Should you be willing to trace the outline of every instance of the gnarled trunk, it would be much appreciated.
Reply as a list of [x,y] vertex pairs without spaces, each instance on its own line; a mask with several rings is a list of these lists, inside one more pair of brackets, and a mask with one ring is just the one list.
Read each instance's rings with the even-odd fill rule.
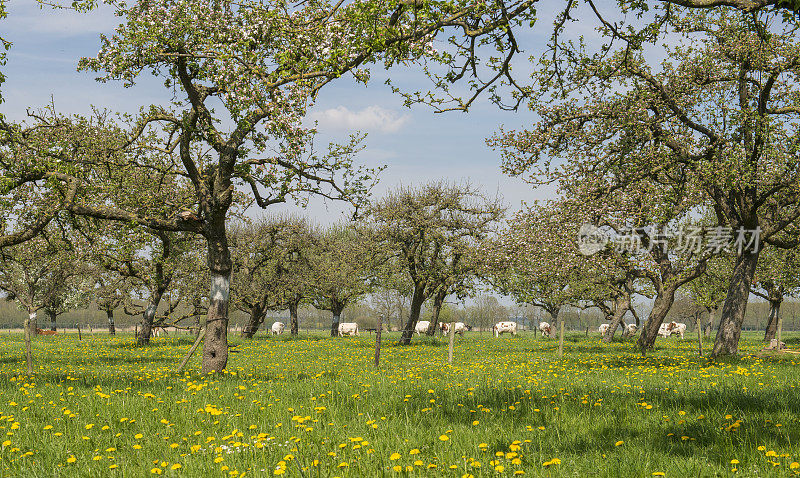
[[54,311],[50,310],[47,310],[46,313],[48,316],[50,320],[50,330],[52,331],[56,331],[57,329],[57,315]]
[[106,309],[107,318],[108,322],[108,330],[110,335],[114,336],[115,334],[115,325],[113,309]]
[[551,325],[550,334],[547,338],[554,338],[554,335],[558,329],[560,307],[556,308],[550,308],[546,308],[546,309],[550,316],[552,321]]
[[265,313],[260,304],[257,303],[251,306],[250,315],[247,323],[243,329],[242,328],[241,336],[245,338],[252,338],[260,327],[263,322],[265,317]]
[[[137,341],[139,345],[145,345],[149,344],[152,332],[152,327],[157,309],[157,303],[151,302],[143,313],[142,321],[138,331]],[[151,299],[155,302],[155,296]]]
[[228,312],[232,266],[226,232],[225,217],[228,207],[224,207],[208,215],[207,222],[208,264],[211,282],[202,357],[202,373],[218,372],[226,369],[228,358]]
[[293,302],[288,305],[290,316],[290,334],[296,336],[299,332],[298,307],[298,303]]
[[744,320],[750,289],[758,262],[759,252],[744,251],[737,256],[732,275],[727,292],[713,349],[711,355],[712,359],[718,356],[733,355],[738,354],[738,345],[741,333],[741,327]]
[[439,317],[440,313],[444,300],[446,297],[446,293],[439,291],[434,297],[432,309],[432,313],[431,324],[426,334],[429,336],[433,336],[435,335],[439,325]]
[[765,332],[764,341],[768,342],[775,338],[778,326],[778,316],[779,312],[782,302],[782,296],[780,300],[770,300],[770,309],[767,327]]
[[201,326],[201,308],[199,304],[194,304],[194,314],[195,322],[193,327],[194,329],[194,335],[197,336],[200,334]]
[[339,327],[341,314],[345,306],[346,305],[336,302],[332,302],[332,308],[331,306],[332,316],[332,320],[330,333],[332,337],[338,336],[338,329]]
[[614,333],[623,319],[630,306],[631,301],[629,292],[622,292],[614,298],[614,309],[610,324],[605,333],[602,339],[603,342],[608,343],[612,342]]
[[400,345],[409,345],[420,315],[422,305],[424,302],[424,286],[415,286],[414,292],[413,292],[409,316],[403,329],[400,341]]
[[676,291],[674,287],[666,287],[655,298],[652,309],[639,337],[637,345],[643,356],[649,350],[653,348],[659,330],[674,301]]
[[227,365],[228,353],[227,331],[228,327],[228,306],[230,294],[230,269],[226,274],[212,273],[211,278],[211,286],[209,298],[209,304],[206,322],[206,331],[203,348],[202,363],[202,373],[207,373],[224,370]]
[[711,332],[713,329],[714,324],[714,320],[717,310],[716,308],[712,309],[708,309],[708,320],[705,327],[704,334],[706,337],[710,336]]

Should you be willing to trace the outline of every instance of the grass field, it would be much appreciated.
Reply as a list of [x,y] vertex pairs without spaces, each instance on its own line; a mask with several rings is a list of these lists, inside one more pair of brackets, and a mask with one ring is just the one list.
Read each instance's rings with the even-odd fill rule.
[[[659,338],[657,351],[643,360],[628,344],[603,345],[596,336],[569,335],[563,361],[556,357],[557,342],[530,335],[495,338],[477,335],[457,340],[455,366],[446,365],[446,343],[427,339],[408,347],[393,346],[393,336],[384,344],[380,371],[371,365],[374,337],[332,339],[321,336],[236,339],[227,373],[201,377],[197,355],[183,374],[174,374],[175,365],[190,346],[190,338],[156,338],[149,348],[135,347],[131,336],[78,338],[70,334],[34,339],[36,376],[24,376],[24,348],[21,334],[0,336],[0,476],[309,476],[551,476],[793,476],[800,471],[800,392],[797,381],[800,358],[754,355],[761,345],[754,335],[746,339],[742,358],[715,364],[697,356],[697,341]],[[790,346],[800,340],[788,337]]]

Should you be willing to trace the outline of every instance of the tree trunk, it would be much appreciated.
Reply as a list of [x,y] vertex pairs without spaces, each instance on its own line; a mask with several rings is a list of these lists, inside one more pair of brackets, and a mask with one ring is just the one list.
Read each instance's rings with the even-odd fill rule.
[[778,316],[779,312],[782,302],[782,298],[779,300],[770,300],[770,309],[768,322],[765,333],[764,340],[765,342],[769,342],[776,337],[776,333],[778,326]]
[[558,329],[560,308],[554,308],[546,307],[545,309],[551,317],[551,321],[552,321],[551,325],[550,334],[547,338],[552,339],[554,335]]
[[152,326],[157,309],[157,305],[151,303],[144,311],[141,326],[138,331],[137,341],[139,345],[148,345],[150,340],[152,331]]
[[704,335],[707,337],[709,337],[713,329],[714,323],[714,317],[717,311],[716,307],[715,309],[711,309],[708,311],[709,315],[708,316],[708,320],[705,328]]
[[115,334],[115,329],[114,314],[113,309],[106,309],[107,318],[108,322],[108,330],[110,335],[114,336]]
[[630,306],[630,293],[622,292],[614,299],[614,313],[612,317],[610,325],[607,329],[602,339],[602,342],[611,343],[616,330],[623,319]]
[[31,348],[31,337],[32,333],[31,329],[34,324],[35,326],[36,316],[36,312],[31,312],[24,323],[24,336],[26,351],[26,362],[28,375],[33,373],[32,353]]
[[332,301],[332,320],[330,333],[332,337],[338,336],[338,330],[340,322],[341,314],[344,308],[344,305]]
[[195,322],[194,326],[195,332],[195,336],[199,336],[201,328],[201,309],[199,305],[195,304],[194,307],[194,312]]
[[47,310],[46,312],[50,320],[50,329],[51,331],[55,331],[57,330],[57,326],[56,319],[57,321],[57,316],[55,312],[50,310]]
[[228,342],[227,338],[228,320],[228,304],[230,293],[230,268],[225,273],[221,274],[212,270],[208,312],[206,322],[206,332],[203,344],[202,367],[202,373],[218,372],[224,370],[227,364],[228,354]]
[[759,252],[744,251],[736,257],[736,261],[723,307],[717,334],[711,356],[713,358],[726,355],[734,355],[738,353],[738,344],[744,319],[751,286],[758,261]]
[[401,345],[409,345],[416,325],[419,318],[422,305],[425,299],[424,294],[424,286],[415,286],[410,307],[409,317],[403,329],[400,342]]
[[298,307],[299,304],[296,302],[289,303],[290,323],[291,335],[297,336],[299,332]]
[[432,312],[431,325],[425,335],[434,336],[438,328],[439,322],[439,317],[440,313],[446,294],[438,291],[434,298]]
[[214,185],[217,194],[214,198],[215,204],[206,212],[205,225],[205,235],[208,247],[207,262],[210,274],[210,289],[202,356],[202,373],[219,372],[226,368],[228,359],[228,312],[232,266],[225,222],[231,199],[229,193],[233,192],[233,187],[224,176],[218,178]]
[[675,291],[674,287],[666,287],[656,297],[647,321],[644,325],[642,332],[637,342],[637,345],[643,355],[654,346],[660,327],[674,302],[675,295]]
[[242,328],[241,336],[248,339],[253,337],[263,322],[265,317],[265,312],[259,304],[256,304],[251,307],[250,316],[247,323],[243,329]]

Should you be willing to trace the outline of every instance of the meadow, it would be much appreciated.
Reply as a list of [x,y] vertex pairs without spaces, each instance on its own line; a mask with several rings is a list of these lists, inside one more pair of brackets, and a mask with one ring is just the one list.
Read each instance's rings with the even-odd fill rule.
[[[761,343],[755,335],[744,338],[741,358],[716,363],[697,355],[697,339],[659,339],[655,352],[643,359],[628,343],[601,344],[598,336],[568,335],[563,360],[557,359],[557,342],[528,334],[497,339],[475,333],[456,341],[454,365],[446,365],[446,342],[425,338],[407,347],[395,346],[392,333],[385,341],[379,370],[372,367],[374,336],[332,339],[324,336],[234,338],[228,372],[200,377],[197,355],[181,375],[174,369],[191,344],[189,336],[155,338],[149,347],[137,347],[132,336],[72,335],[34,338],[35,376],[25,376],[23,335],[0,335],[0,476],[287,476],[312,477],[409,476],[627,476],[792,476],[800,473],[800,396],[797,378],[798,356],[760,354]],[[788,337],[789,346],[800,346],[800,337]]]

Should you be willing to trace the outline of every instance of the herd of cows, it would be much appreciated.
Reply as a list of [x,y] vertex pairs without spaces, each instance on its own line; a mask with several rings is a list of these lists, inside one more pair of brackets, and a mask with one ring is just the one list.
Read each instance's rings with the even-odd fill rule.
[[[686,324],[674,322],[661,324],[658,335],[666,338],[672,335],[679,335],[683,339],[686,329]],[[493,336],[497,337],[508,332],[513,336],[517,335],[518,323],[511,321],[501,321],[492,326]],[[358,323],[339,323],[338,330],[338,336],[359,336],[359,330]],[[544,337],[552,338],[555,334],[554,327],[546,322],[540,322],[538,328]],[[419,321],[415,328],[415,334],[420,335],[428,333],[433,326],[430,321]],[[463,336],[466,331],[470,331],[472,327],[462,322],[454,322],[454,333]],[[271,328],[271,335],[281,335],[284,331],[286,325],[282,322],[274,322]],[[623,329],[623,336],[633,336],[637,331],[637,326],[633,324],[624,324]],[[437,328],[444,336],[450,332],[450,323],[439,323]],[[606,333],[611,324],[604,324],[598,326],[598,331],[601,336]]]

